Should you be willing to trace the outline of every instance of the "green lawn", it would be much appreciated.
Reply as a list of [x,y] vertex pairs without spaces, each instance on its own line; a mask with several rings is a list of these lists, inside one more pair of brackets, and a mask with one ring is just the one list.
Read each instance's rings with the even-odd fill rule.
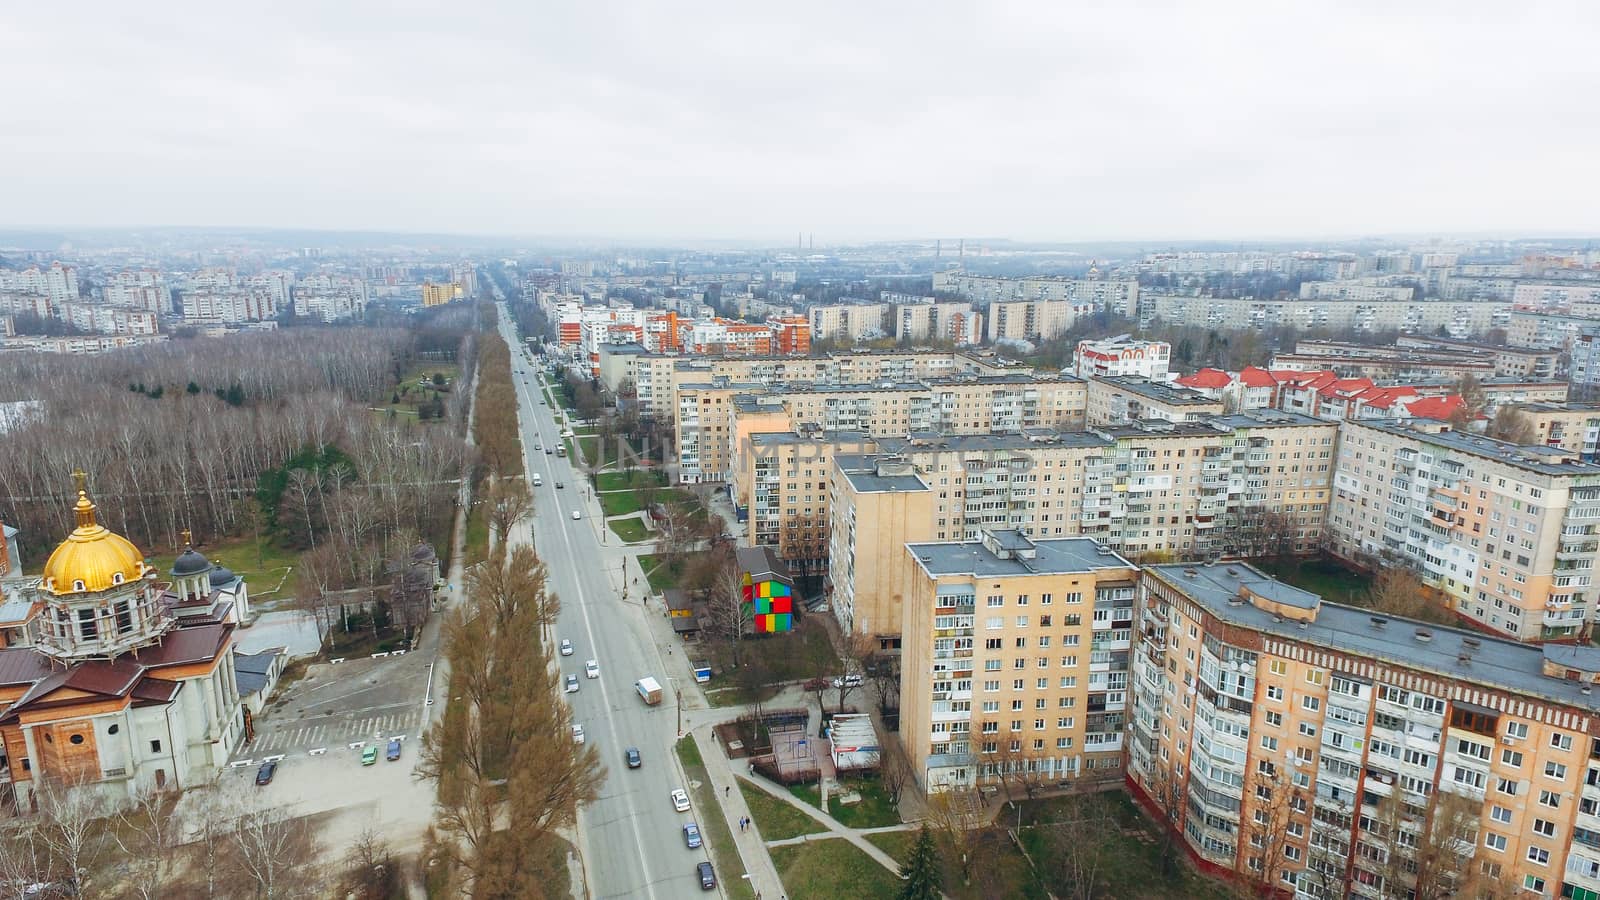
[[643,507],[639,494],[633,491],[623,490],[624,491],[600,492],[598,496],[603,510],[607,516],[618,516],[640,511]]
[[745,779],[739,778],[739,787],[763,839],[769,841],[796,837],[825,831],[825,827],[803,812],[769,794]]
[[[841,824],[853,828],[870,828],[901,824],[897,809],[876,779],[853,779],[830,791],[828,814]],[[790,786],[790,792],[813,807],[820,810],[820,791],[815,783]],[[839,795],[850,790],[858,791],[863,799],[857,804],[845,805],[838,803]]]
[[475,503],[469,506],[465,526],[463,565],[471,565],[486,559],[488,554],[490,525],[487,518],[488,508],[486,503]]
[[835,900],[840,897],[862,898],[892,898],[899,889],[900,879],[896,873],[891,873],[861,850],[843,839],[835,838],[771,848],[770,855],[791,900]]
[[676,751],[693,797],[693,804],[696,809],[704,811],[696,821],[711,852],[712,859],[721,885],[729,897],[754,898],[754,892],[742,877],[746,872],[725,817],[722,813],[693,736],[686,736],[676,744]]
[[601,492],[633,489],[641,485],[663,487],[668,483],[664,472],[649,470],[636,470],[632,473],[618,472],[596,474],[594,480],[596,489]]
[[[222,539],[204,544],[196,548],[214,564],[226,566],[252,582],[251,591],[252,595],[275,588],[285,572],[297,564],[300,552],[278,546],[270,538],[264,537],[258,542],[252,537]],[[170,570],[177,555],[182,547],[167,553],[150,555],[146,559],[147,563],[164,574]]]
[[1328,601],[1346,604],[1358,603],[1372,583],[1371,576],[1346,567],[1334,560],[1325,558],[1311,558],[1300,560],[1272,560],[1252,561],[1253,565],[1281,580],[1319,595]]
[[907,830],[864,835],[865,839],[882,850],[902,865],[907,860],[918,837],[918,831]]
[[643,554],[638,557],[639,566],[647,573],[647,579],[652,591],[659,594],[667,589],[676,587],[682,572],[682,562],[670,567],[663,563],[656,555]]
[[634,543],[650,539],[650,533],[638,518],[630,518],[607,523],[610,530],[626,543]]

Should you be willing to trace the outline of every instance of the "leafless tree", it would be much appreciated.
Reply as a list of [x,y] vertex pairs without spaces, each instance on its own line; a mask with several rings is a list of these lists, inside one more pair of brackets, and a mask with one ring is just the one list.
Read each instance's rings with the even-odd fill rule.
[[488,518],[499,544],[503,545],[508,541],[510,530],[534,512],[534,500],[526,484],[519,480],[497,479],[490,489],[488,501]]
[[718,576],[708,598],[706,629],[710,635],[723,642],[729,651],[732,664],[736,667],[741,663],[740,647],[754,618],[754,604],[745,601],[742,577],[736,565],[731,560]]
[[136,794],[129,805],[118,812],[112,834],[128,866],[130,887],[139,900],[154,900],[171,895],[173,886],[172,870],[176,851],[183,839],[182,822],[173,815],[177,797],[175,793],[146,787]]
[[39,808],[33,823],[38,840],[47,849],[52,867],[52,880],[72,884],[80,895],[90,891],[93,868],[101,860],[109,845],[107,822],[113,810],[105,795],[94,785],[83,779],[61,780],[43,777],[34,788]]
[[1044,868],[1052,876],[1051,894],[1082,900],[1094,900],[1102,891],[1106,868],[1114,860],[1115,846],[1121,838],[1116,810],[1107,796],[1102,794],[1089,794],[1075,798],[1059,821],[1041,826],[1045,833]]
[[369,825],[362,830],[345,854],[341,896],[352,897],[356,900],[388,900],[400,893],[399,872],[392,852],[386,840],[374,826]]
[[1418,900],[1440,900],[1459,895],[1473,896],[1467,883],[1481,875],[1481,868],[1471,864],[1476,850],[1482,806],[1478,800],[1448,791],[1436,791],[1424,805],[1409,802],[1402,791],[1396,790],[1382,801],[1363,840],[1376,852],[1378,872],[1382,877],[1381,893],[1385,899],[1414,898]]
[[233,823],[231,840],[234,864],[241,880],[249,885],[254,895],[262,900],[303,896],[314,881],[310,864],[317,858],[318,851],[315,833],[305,818],[297,817],[289,807],[267,805],[258,801],[246,804]]
[[1256,886],[1261,897],[1272,897],[1278,890],[1278,873],[1286,846],[1291,843],[1291,823],[1300,822],[1302,826],[1309,813],[1309,799],[1306,791],[1291,784],[1274,764],[1261,759],[1258,769],[1246,779],[1247,799],[1244,808],[1251,813],[1250,818],[1241,822],[1240,836],[1244,843],[1241,848],[1238,875]]

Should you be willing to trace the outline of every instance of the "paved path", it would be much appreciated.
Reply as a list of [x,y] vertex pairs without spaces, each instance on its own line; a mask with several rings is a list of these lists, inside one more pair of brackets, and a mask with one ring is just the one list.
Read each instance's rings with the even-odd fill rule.
[[733,764],[725,755],[709,725],[703,725],[692,732],[700,752],[710,781],[753,887],[762,898],[783,897],[785,892],[769,853],[756,828],[741,832],[737,824],[742,817],[753,817],[736,783]]
[[[772,783],[762,776],[752,773],[746,781],[775,798],[803,812],[825,828],[826,834],[803,835],[799,838],[765,842],[766,847],[786,845],[839,837],[850,842],[892,873],[898,875],[900,868],[899,863],[878,847],[865,839],[863,835],[883,831],[905,830],[921,825],[904,825],[870,829],[855,829],[844,826],[831,817],[796,797],[786,789]],[[756,824],[758,831],[761,824],[757,820]]]

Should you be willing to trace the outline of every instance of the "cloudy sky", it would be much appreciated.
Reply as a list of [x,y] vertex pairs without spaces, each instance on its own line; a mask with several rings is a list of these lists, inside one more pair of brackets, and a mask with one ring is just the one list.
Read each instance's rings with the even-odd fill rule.
[[225,225],[614,237],[790,240],[802,230],[820,242],[874,238],[982,236],[1056,240],[1257,238],[1439,232],[1600,233],[1600,3],[1459,2],[888,3],[502,2],[10,3],[0,15],[0,78],[9,100],[0,130],[0,225]]

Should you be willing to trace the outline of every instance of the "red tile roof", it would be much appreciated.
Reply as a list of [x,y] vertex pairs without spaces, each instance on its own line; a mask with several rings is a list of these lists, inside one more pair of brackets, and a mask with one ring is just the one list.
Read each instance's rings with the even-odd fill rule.
[[1193,374],[1176,379],[1177,384],[1184,387],[1218,389],[1227,387],[1232,381],[1232,376],[1222,370],[1211,368],[1203,368]]
[[1414,417],[1441,420],[1446,420],[1464,407],[1464,399],[1459,395],[1451,395],[1444,397],[1424,397],[1411,402],[1406,408],[1407,413]]
[[1250,366],[1240,370],[1239,379],[1247,388],[1274,387],[1279,383],[1270,371],[1258,367]]

